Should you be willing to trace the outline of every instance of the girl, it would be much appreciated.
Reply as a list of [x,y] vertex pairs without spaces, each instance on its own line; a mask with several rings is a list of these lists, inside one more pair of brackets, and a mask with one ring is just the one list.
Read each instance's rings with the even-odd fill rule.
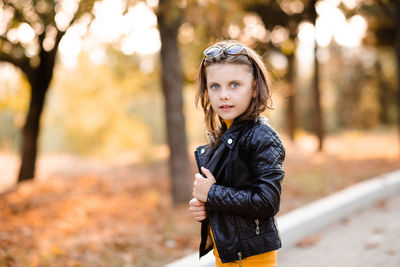
[[213,247],[217,266],[276,266],[277,256],[276,250],[282,246],[274,217],[279,211],[281,188],[281,183],[284,176],[283,165],[285,151],[279,136],[269,124],[267,119],[260,115],[268,107],[271,99],[267,71],[259,56],[250,48],[235,41],[223,41],[206,49],[200,67],[198,78],[198,92],[195,101],[201,105],[205,114],[205,121],[209,136],[209,144],[196,148],[195,156],[199,171],[195,176],[193,191],[193,198],[189,203],[189,208],[193,218],[202,223],[201,232],[200,257],[206,255]]

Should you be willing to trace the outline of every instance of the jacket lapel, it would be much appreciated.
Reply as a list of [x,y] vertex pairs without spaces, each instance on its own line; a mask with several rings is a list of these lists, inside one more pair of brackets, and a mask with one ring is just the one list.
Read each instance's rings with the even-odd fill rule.
[[247,124],[251,121],[240,121],[238,122],[234,122],[232,125],[225,133],[221,138],[221,142],[217,148],[213,148],[207,145],[204,145],[197,148],[195,152],[195,156],[198,169],[200,174],[204,175],[201,170],[202,165],[203,166],[208,169],[214,174],[216,170],[217,166],[221,166],[219,163],[224,160],[223,156],[227,154],[224,152],[228,149],[233,149],[237,142],[240,137],[241,131],[246,128]]

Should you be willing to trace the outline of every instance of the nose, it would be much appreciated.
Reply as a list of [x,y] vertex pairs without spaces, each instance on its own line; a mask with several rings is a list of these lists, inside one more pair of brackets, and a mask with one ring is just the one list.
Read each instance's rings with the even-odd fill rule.
[[230,96],[229,98],[229,94],[226,88],[222,88],[222,90],[220,92],[220,99],[223,100],[229,100]]

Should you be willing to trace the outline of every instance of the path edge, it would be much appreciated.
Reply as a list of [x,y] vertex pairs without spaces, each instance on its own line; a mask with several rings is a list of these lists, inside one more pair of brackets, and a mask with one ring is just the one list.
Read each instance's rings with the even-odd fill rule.
[[[341,219],[359,210],[400,192],[400,170],[398,170],[375,177],[348,187],[342,190],[315,201],[307,205],[277,217],[277,222],[281,237],[283,249],[289,248],[293,246],[304,238],[313,234],[325,226]],[[200,259],[198,253],[193,253],[166,265],[163,267],[185,267],[189,266],[198,267],[211,267],[215,265],[213,253],[209,253]]]

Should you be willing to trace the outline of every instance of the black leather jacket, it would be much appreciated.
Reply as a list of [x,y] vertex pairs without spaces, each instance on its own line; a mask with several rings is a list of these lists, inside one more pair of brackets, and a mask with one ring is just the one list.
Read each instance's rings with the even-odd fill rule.
[[205,177],[199,168],[203,166],[210,170],[216,179],[216,184],[213,184],[208,194],[206,205],[207,219],[202,222],[201,233],[200,258],[212,249],[212,242],[210,242],[209,229],[210,224],[219,255],[223,263],[235,261],[254,255],[278,249],[282,246],[274,217],[279,211],[282,177],[284,177],[283,163],[285,156],[285,151],[279,136],[271,127],[265,117],[261,116],[253,121],[235,121],[223,136],[220,143],[215,149],[206,145],[198,147],[195,152],[195,157],[200,173]]

